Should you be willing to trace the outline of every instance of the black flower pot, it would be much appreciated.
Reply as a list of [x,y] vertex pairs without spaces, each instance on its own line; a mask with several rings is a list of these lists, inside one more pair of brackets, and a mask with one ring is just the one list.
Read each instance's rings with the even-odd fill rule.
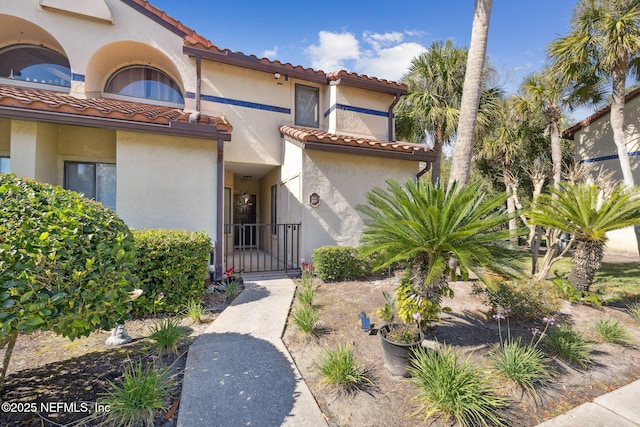
[[399,324],[388,324],[383,326],[379,329],[384,356],[385,366],[390,373],[395,376],[409,377],[410,375],[408,368],[410,366],[412,353],[413,349],[417,348],[421,345],[422,337],[422,332],[420,331],[420,337],[417,341],[409,343],[401,343],[392,341],[387,338],[390,331],[394,328],[403,326]]

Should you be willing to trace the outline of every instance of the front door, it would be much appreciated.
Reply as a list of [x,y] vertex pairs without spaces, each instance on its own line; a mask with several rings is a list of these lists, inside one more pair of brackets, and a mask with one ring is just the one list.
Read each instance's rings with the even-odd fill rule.
[[234,223],[243,225],[237,228],[234,237],[234,246],[254,247],[257,246],[257,235],[255,225],[257,221],[256,208],[256,195],[245,194],[236,194],[234,197]]

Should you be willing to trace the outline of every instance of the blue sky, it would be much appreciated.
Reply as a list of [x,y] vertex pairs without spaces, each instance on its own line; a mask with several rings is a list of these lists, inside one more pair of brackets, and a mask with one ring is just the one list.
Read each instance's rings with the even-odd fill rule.
[[[457,46],[469,46],[474,4],[473,0],[426,0],[418,1],[398,0],[394,1],[370,0],[366,2],[344,0],[306,1],[283,0],[273,1],[151,0],[153,4],[210,40],[219,47],[302,66],[331,71],[341,69],[391,80],[399,80],[406,70],[410,60],[424,50],[434,41],[452,39]],[[549,42],[568,31],[572,10],[577,0],[494,0],[493,4],[487,52],[489,59],[500,74],[500,83],[507,92],[513,92],[524,75],[541,68],[545,60],[545,49]]]

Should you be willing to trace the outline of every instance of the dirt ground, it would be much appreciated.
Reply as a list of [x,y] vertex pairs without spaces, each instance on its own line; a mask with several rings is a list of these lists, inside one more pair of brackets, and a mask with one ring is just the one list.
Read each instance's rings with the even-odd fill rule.
[[[184,318],[181,324],[189,329],[189,336],[182,341],[176,355],[167,355],[158,360],[149,338],[151,328],[158,319],[129,320],[125,324],[127,331],[132,338],[131,342],[118,347],[107,347],[104,342],[111,334],[107,331],[94,332],[89,336],[72,341],[49,332],[39,332],[18,338],[8,370],[0,401],[12,404],[0,411],[0,426],[45,427],[65,425],[84,426],[99,425],[100,419],[91,418],[94,414],[95,404],[109,387],[109,381],[116,382],[122,376],[125,366],[139,360],[152,361],[161,366],[170,366],[175,387],[171,399],[165,403],[170,410],[165,416],[157,421],[156,427],[172,427],[176,425],[183,374],[188,347],[228,305],[220,292],[206,296],[206,311],[201,323],[196,323]],[[0,355],[4,356],[4,351],[0,351]],[[33,405],[38,409],[34,412]]]
[[[384,304],[383,290],[393,292],[400,278],[396,276],[368,281],[359,281],[319,284],[319,292],[316,300],[319,307],[321,323],[329,331],[317,340],[303,339],[294,326],[288,326],[284,336],[285,343],[331,426],[405,426],[424,425],[420,417],[408,417],[418,408],[413,398],[417,390],[410,379],[394,377],[383,367],[383,356],[379,336],[362,331],[358,314],[363,311],[370,317],[375,329],[383,324],[374,312]],[[583,331],[592,344],[594,364],[587,370],[577,370],[559,360],[551,360],[556,376],[551,387],[541,391],[539,400],[535,401],[516,390],[496,381],[495,388],[498,393],[509,397],[513,403],[507,414],[514,426],[533,426],[607,392],[640,378],[640,357],[637,346],[640,342],[640,325],[623,310],[624,306],[597,309],[582,305],[565,303],[561,311],[577,330]],[[472,293],[472,283],[456,282],[451,284],[455,294],[454,298],[445,300],[442,305],[452,307],[451,313],[444,313],[428,338],[450,344],[457,351],[469,357],[472,363],[488,368],[487,352],[499,342],[498,326],[488,315],[489,307],[484,305],[480,297]],[[374,389],[348,396],[340,395],[320,382],[321,378],[314,364],[319,358],[323,350],[341,343],[351,344],[359,364],[371,372],[375,385]],[[597,318],[615,318],[624,323],[633,337],[634,345],[625,346],[596,342],[596,337],[591,325]],[[511,332],[530,336],[529,328],[537,325],[511,325]]]

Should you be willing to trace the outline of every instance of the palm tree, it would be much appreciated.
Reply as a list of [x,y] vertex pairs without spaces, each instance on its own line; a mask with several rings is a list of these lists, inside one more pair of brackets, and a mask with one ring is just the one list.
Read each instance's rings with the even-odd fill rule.
[[626,81],[627,74],[631,73],[636,77],[640,76],[640,0],[581,0],[574,9],[570,33],[552,42],[547,49],[552,63],[552,67],[571,81],[577,82],[586,74],[604,77],[612,81],[612,91],[610,119],[614,142],[616,146],[625,184],[630,187],[635,186],[630,164],[624,132],[624,112]]
[[539,196],[536,204],[527,215],[531,221],[537,225],[563,231],[573,236],[568,245],[573,245],[573,266],[568,278],[578,291],[588,291],[593,282],[595,273],[601,264],[604,248],[607,240],[606,232],[640,223],[640,190],[631,191],[621,186],[615,188],[608,194],[603,194],[595,185],[585,184],[571,184],[563,181],[558,188],[549,187],[550,194],[543,194]]
[[492,0],[476,0],[474,10],[474,16],[471,41],[464,84],[463,95],[460,110],[460,117],[449,182],[449,189],[456,181],[465,186],[469,180],[473,149],[473,145],[476,122],[482,88],[482,75],[484,67],[492,3]]
[[450,39],[445,42],[439,41],[432,43],[428,50],[412,60],[409,70],[402,78],[402,82],[408,85],[408,94],[401,99],[397,106],[398,126],[397,132],[400,138],[416,141],[424,140],[427,135],[433,140],[433,148],[437,155],[436,161],[432,164],[432,183],[436,183],[440,176],[442,151],[443,146],[450,141],[457,127],[460,102],[467,58],[467,50],[455,47]]
[[[357,207],[367,217],[362,239],[365,254],[379,253],[380,269],[401,261],[411,265],[411,284],[415,299],[425,299],[438,308],[443,294],[450,291],[446,280],[452,272],[452,262],[457,263],[463,277],[467,277],[470,270],[483,280],[489,271],[513,276],[515,272],[511,267],[508,246],[509,231],[500,227],[510,219],[502,207],[507,195],[488,197],[479,182],[461,188],[454,184],[448,191],[440,182],[436,185],[407,181],[404,187],[390,179],[387,190],[376,188],[367,194],[368,204]],[[429,314],[437,316],[437,312]]]

